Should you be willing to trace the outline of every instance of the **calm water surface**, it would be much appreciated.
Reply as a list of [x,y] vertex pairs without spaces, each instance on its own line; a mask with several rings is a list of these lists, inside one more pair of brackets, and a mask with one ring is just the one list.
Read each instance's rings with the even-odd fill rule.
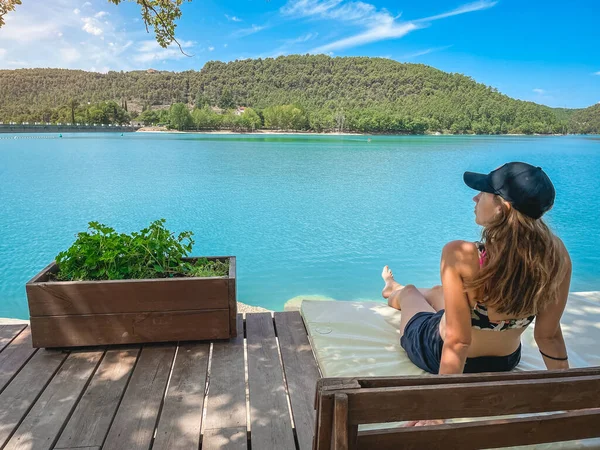
[[547,216],[548,223],[562,237],[571,252],[574,266],[572,291],[600,290],[600,137],[576,137],[375,136],[369,139],[363,136],[260,136],[133,133],[129,134],[64,134],[61,140],[55,135],[0,135],[0,317],[28,318],[24,284],[74,241],[76,232],[86,230],[88,221],[100,221],[126,233],[141,229],[154,219],[167,218],[167,227],[175,232],[191,230],[195,233],[194,255],[235,255],[238,259],[238,300],[279,311],[289,298],[318,296],[341,300],[380,299],[382,265],[389,264],[400,282],[426,286],[438,283],[440,250],[449,239],[477,240],[480,231],[473,221],[473,192],[461,182],[464,170],[487,172],[508,161],[521,160],[544,167],[558,189],[555,207]]

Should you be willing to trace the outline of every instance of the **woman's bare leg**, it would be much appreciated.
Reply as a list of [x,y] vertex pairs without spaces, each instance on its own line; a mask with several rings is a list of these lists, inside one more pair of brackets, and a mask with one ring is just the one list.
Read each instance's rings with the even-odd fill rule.
[[[388,300],[388,305],[400,310],[402,305],[395,299],[391,301],[392,294],[396,291],[402,289],[404,286],[395,281],[393,274],[389,267],[385,266],[382,272],[382,277],[385,281],[385,285],[381,295]],[[437,311],[444,309],[444,303],[442,287],[438,285],[431,288],[418,288],[418,290],[431,306]]]
[[388,300],[389,303],[397,304],[402,312],[400,324],[400,334],[403,335],[406,326],[410,319],[420,312],[429,312],[434,313],[436,312],[427,300],[415,286],[411,285],[408,285],[393,292]]

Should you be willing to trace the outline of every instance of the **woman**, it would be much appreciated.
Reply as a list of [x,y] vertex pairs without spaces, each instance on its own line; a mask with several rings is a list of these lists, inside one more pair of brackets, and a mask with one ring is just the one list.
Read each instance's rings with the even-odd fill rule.
[[444,247],[441,260],[441,285],[428,289],[418,289],[411,285],[403,286],[396,282],[391,271],[386,265],[381,275],[386,283],[382,293],[389,305],[402,311],[400,330],[401,344],[414,364],[429,373],[450,374],[509,371],[519,363],[521,349],[520,336],[535,317],[535,339],[548,369],[569,368],[560,322],[568,297],[571,272],[571,262],[567,251],[561,240],[552,233],[540,217],[553,206],[555,194],[551,181],[541,168],[516,162],[507,164],[486,175],[469,172],[464,173],[464,181],[470,187],[480,192],[474,197],[476,222],[483,227],[482,242],[452,241]]

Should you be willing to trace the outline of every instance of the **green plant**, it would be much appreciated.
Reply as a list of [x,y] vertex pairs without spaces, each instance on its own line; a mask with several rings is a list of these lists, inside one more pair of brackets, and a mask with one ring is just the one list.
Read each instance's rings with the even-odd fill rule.
[[199,276],[206,277],[227,275],[229,266],[227,262],[211,261],[205,258],[200,258],[192,263],[183,260],[190,252],[194,244],[192,231],[185,231],[176,236],[164,227],[165,219],[161,219],[151,223],[148,227],[130,234],[118,233],[112,228],[97,222],[90,222],[87,232],[78,233],[76,240],[69,249],[58,254],[56,259],[59,269],[56,280],[108,280],[162,278],[190,276]]

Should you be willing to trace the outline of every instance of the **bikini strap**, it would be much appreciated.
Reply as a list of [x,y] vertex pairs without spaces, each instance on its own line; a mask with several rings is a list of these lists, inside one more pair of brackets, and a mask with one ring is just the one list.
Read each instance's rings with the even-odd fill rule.
[[479,258],[479,264],[480,268],[483,267],[485,261],[486,255],[486,251],[485,246],[482,242],[476,241],[475,244],[477,247]]

